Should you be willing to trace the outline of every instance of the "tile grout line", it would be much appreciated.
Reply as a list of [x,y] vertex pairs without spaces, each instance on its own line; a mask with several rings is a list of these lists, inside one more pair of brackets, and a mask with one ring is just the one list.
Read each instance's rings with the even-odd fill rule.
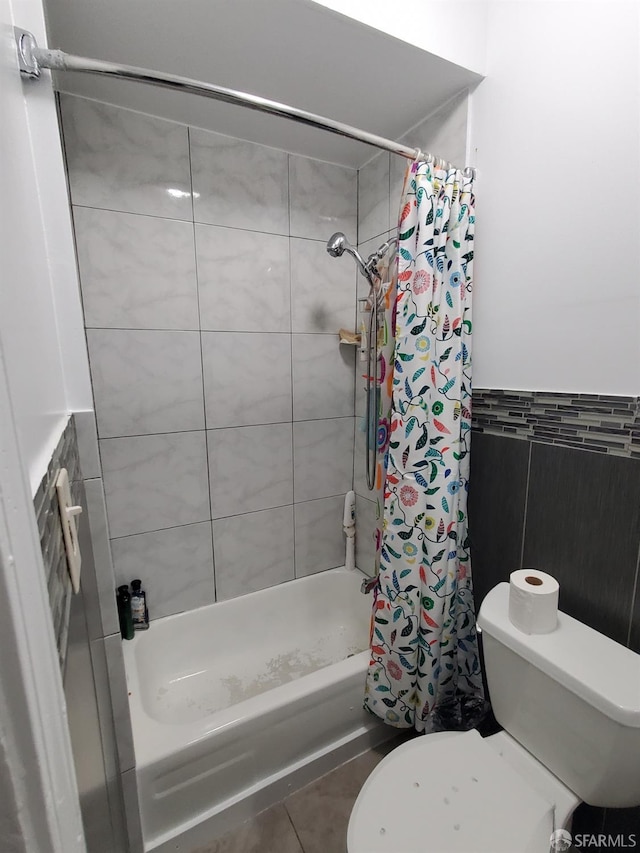
[[[215,432],[225,430],[247,429],[270,426],[278,426],[287,425],[291,423],[314,423],[324,421],[330,421],[347,420],[354,416],[350,414],[326,418],[310,418],[293,421],[282,421],[264,422],[252,424],[238,424],[226,426],[210,427],[201,427],[183,430],[176,430],[157,432],[139,433],[98,437],[99,441],[110,441],[133,438],[142,438],[154,436],[165,436],[180,435],[203,432]],[[96,479],[94,478],[84,478],[87,479]]]
[[529,489],[533,442],[529,442],[528,462],[527,467],[527,473],[525,487],[525,498],[523,510],[523,517],[522,536],[520,558],[520,567],[523,566],[525,546],[527,520]]
[[282,799],[282,804],[291,826],[298,841],[302,853],[306,853],[303,844],[292,817],[287,806],[287,801],[291,795],[291,794],[283,800]]
[[192,220],[191,224],[192,230],[195,276],[196,282],[196,300],[198,316],[198,331],[200,347],[201,365],[202,398],[205,446],[205,458],[207,474],[209,516],[211,547],[211,563],[213,587],[213,602],[217,600],[215,569],[215,545],[213,531],[211,480],[207,427],[206,396],[203,343],[201,315],[199,271],[197,245],[195,214],[191,144],[191,128],[187,125],[187,137],[189,172],[191,200]]
[[295,457],[294,421],[295,405],[293,341],[293,284],[291,252],[291,186],[292,156],[289,152],[287,156],[287,191],[288,237],[288,260],[289,282],[289,313],[290,369],[291,405],[291,459],[292,463],[291,472],[293,531],[293,578],[297,579],[296,538],[295,481],[295,468],[296,464]]
[[[316,243],[325,243],[323,239],[280,232],[272,231],[266,231],[258,229],[244,228],[198,220],[193,213],[191,218],[183,219],[133,211],[127,211],[114,208],[102,207],[74,203],[73,207],[80,209],[94,210],[100,212],[119,214],[126,216],[135,216],[164,221],[187,224],[201,225],[209,228],[213,228],[279,237],[303,240]],[[193,208],[193,197],[192,199],[192,210]]]
[[[354,351],[353,378],[352,388],[353,392],[353,404],[352,408],[353,418],[352,461],[351,470],[351,490],[357,495],[355,490],[356,478],[356,438],[358,387],[358,374],[359,354],[360,346],[355,346]],[[360,249],[360,197],[361,167],[356,171],[356,246]],[[356,269],[354,285],[353,326],[354,332],[358,334],[358,274]],[[357,537],[357,513],[354,504],[354,521]]]
[[[218,516],[180,524],[116,536],[111,535],[108,541],[113,541],[125,539],[135,536],[139,536],[171,530],[176,530],[181,528],[221,521],[232,518],[237,518],[248,515],[253,515],[278,509],[282,509],[295,506],[294,503],[286,503],[232,514],[225,516]],[[344,499],[345,491],[333,494],[309,499],[297,502],[298,506],[311,503],[338,498]],[[100,478],[90,478],[93,479],[102,479]]]
[[638,583],[640,572],[640,544],[639,542],[636,564],[636,569],[631,597],[631,601],[629,615],[629,625],[626,642],[626,646],[630,647],[632,631],[633,629],[633,619],[635,608],[636,598],[638,591]]
[[338,333],[322,331],[299,331],[293,332],[289,329],[283,330],[262,330],[240,329],[235,330],[219,329],[188,329],[144,327],[100,326],[86,326],[85,331],[113,331],[136,332],[160,332],[183,333],[193,334],[200,332],[221,335],[225,334],[237,336],[240,335],[258,335],[258,334],[325,337],[336,338]]

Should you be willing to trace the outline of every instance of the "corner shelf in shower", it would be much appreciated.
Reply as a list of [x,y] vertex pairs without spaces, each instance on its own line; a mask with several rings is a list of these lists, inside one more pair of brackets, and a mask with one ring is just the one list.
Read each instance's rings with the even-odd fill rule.
[[340,329],[338,333],[339,339],[339,343],[341,344],[357,346],[361,345],[361,335],[358,333],[350,331],[346,329]]

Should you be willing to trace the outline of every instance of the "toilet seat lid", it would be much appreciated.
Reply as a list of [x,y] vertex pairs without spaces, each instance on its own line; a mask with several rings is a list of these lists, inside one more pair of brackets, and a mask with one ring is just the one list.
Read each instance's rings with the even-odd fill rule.
[[347,853],[495,853],[548,853],[551,834],[554,829],[554,805],[535,790],[490,747],[475,730],[462,733],[444,732],[418,737],[391,752],[370,775],[359,794],[350,818],[347,841]]

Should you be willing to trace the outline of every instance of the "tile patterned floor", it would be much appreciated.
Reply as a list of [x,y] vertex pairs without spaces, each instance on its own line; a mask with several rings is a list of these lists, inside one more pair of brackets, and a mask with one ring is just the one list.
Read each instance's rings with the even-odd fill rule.
[[365,780],[383,757],[406,738],[402,736],[359,756],[293,794],[283,801],[237,829],[203,847],[199,848],[192,853],[345,853],[348,821],[355,800]]

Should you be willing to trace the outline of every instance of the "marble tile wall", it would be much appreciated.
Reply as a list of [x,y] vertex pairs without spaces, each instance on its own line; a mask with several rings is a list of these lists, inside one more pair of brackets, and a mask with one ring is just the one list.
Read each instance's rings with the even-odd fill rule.
[[[403,158],[382,152],[358,171],[358,249],[365,258],[390,236],[395,236],[405,170],[408,163]],[[373,570],[376,503],[381,501],[381,494],[367,490],[365,473],[365,364],[356,360],[354,472],[354,487],[357,497],[357,532],[356,565],[370,575]],[[464,91],[454,97],[407,133],[400,141],[448,160],[461,167],[465,167],[468,114],[468,92]],[[368,284],[361,275],[357,283],[357,297],[362,298],[368,294]]]
[[333,260],[325,251],[326,240],[336,229],[357,236],[357,171],[64,94],[60,103],[94,395],[99,450],[91,460],[96,496],[104,488],[115,583],[142,577],[154,618],[239,595],[344,563],[341,502],[352,485],[354,430],[354,352],[337,344],[337,328],[354,325],[356,278],[354,265]]

